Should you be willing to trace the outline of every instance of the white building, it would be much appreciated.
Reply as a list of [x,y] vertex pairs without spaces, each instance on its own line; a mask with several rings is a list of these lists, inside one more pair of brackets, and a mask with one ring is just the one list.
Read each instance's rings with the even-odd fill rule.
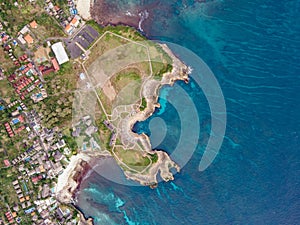
[[60,65],[64,63],[69,61],[69,58],[66,52],[62,43],[63,42],[60,42],[53,44],[51,47],[59,64]]
[[30,31],[27,25],[25,25],[20,31],[20,33],[24,35],[25,34],[29,32]]

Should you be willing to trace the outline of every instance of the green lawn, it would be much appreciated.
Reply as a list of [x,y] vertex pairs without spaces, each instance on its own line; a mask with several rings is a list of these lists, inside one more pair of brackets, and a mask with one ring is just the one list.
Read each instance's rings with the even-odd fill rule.
[[141,172],[142,171],[150,165],[151,163],[150,157],[148,155],[144,156],[144,153],[141,151],[131,149],[125,150],[121,147],[116,147],[114,150],[115,153],[121,161],[125,164],[130,168],[137,171]]
[[5,80],[0,80],[0,98],[4,99],[7,102],[9,102],[12,97],[16,97],[15,93],[13,88],[7,79],[3,79]]
[[[0,169],[0,178],[1,182],[0,191],[0,195],[2,198],[2,200],[0,202],[0,206],[4,207],[6,203],[10,205],[13,205],[14,203],[18,203],[18,198],[12,184],[13,181],[17,179],[18,175],[15,169],[9,168],[5,169]],[[4,203],[3,201],[4,199]]]
[[14,3],[17,1],[11,0],[0,0],[0,17],[3,21],[7,21],[8,23],[8,32],[15,36],[16,36],[19,30],[25,25],[32,21],[38,15],[44,10],[42,6],[41,5],[34,2],[32,3],[27,2],[22,2],[18,1],[19,5],[18,7],[14,6]]
[[[34,34],[42,41],[47,38],[50,37],[60,37],[65,36],[65,33],[64,33],[62,28],[55,19],[47,14],[47,13],[44,12],[35,18],[35,19],[38,25],[38,29],[31,29]],[[51,29],[48,28],[51,27]]]
[[142,110],[146,109],[147,105],[146,99],[143,97],[141,102],[140,111],[144,111]]

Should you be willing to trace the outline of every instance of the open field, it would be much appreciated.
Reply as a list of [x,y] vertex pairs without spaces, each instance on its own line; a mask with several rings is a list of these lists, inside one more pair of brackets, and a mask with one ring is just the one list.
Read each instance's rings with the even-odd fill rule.
[[48,47],[44,48],[46,47],[40,46],[34,54],[34,59],[37,63],[41,63],[45,61],[48,61],[49,59],[49,54],[51,51],[52,50]]
[[0,98],[4,99],[6,102],[10,102],[10,99],[15,96],[15,91],[7,79],[3,79],[5,80],[0,80]]
[[12,60],[10,59],[8,55],[1,46],[0,51],[0,67],[4,69],[6,71],[7,71],[15,67],[15,65],[14,65]]
[[123,105],[128,105],[133,104],[138,102],[140,98],[140,93],[142,85],[143,77],[141,77],[141,72],[135,68],[128,68],[121,71],[116,74],[108,81],[110,85],[109,86],[100,87],[96,89],[99,96],[104,106],[107,113],[111,114],[113,109],[118,106]]
[[93,46],[88,60],[84,64],[85,67],[94,87],[95,87],[98,95],[107,113],[111,114],[113,108],[119,105],[127,105],[137,103],[140,98],[140,91],[144,80],[151,75],[151,66],[149,62],[149,56],[147,48],[141,44],[137,43],[131,41],[115,35],[112,33],[105,33],[100,40],[97,41]]
[[0,207],[2,208],[6,208],[5,202],[6,203],[10,202],[11,203],[15,202],[16,203],[18,202],[18,198],[15,191],[12,187],[12,182],[17,179],[17,173],[15,169],[10,168],[10,169],[3,168],[1,169],[0,170],[1,187],[0,192]]
[[150,157],[146,154],[143,152],[139,150],[130,149],[126,149],[126,151],[123,147],[119,147],[119,146],[114,149],[114,152],[121,162],[128,166],[131,169],[135,171],[141,172],[147,168],[152,163]]
[[122,45],[128,44],[129,42],[125,40],[123,40],[117,37],[110,34],[106,34],[102,39],[95,43],[92,50],[90,56],[89,54],[89,58],[85,63],[85,67],[88,68],[90,67],[92,63],[93,63],[101,56],[106,52],[115,48]]
[[140,93],[142,84],[141,81],[132,81],[132,82],[125,86],[123,88],[118,94],[118,96],[114,99],[113,104],[113,108],[114,108],[121,105],[130,105],[134,103],[138,103],[140,98]]
[[[31,29],[31,30],[34,34],[41,42],[50,37],[59,37],[66,36],[62,29],[58,23],[55,19],[44,12],[34,18],[36,21],[38,25],[38,28],[36,29]],[[51,27],[51,29],[48,28]]]
[[[158,45],[152,42],[145,41],[137,35],[136,38],[132,38],[136,33],[130,33],[130,29],[126,27],[119,30],[115,27],[113,28],[110,27],[106,28],[98,28],[101,37],[92,45],[87,60],[82,64],[84,68],[87,78],[87,82],[95,96],[93,100],[99,103],[97,105],[102,112],[96,120],[96,124],[99,129],[100,144],[102,149],[106,149],[112,152],[118,163],[125,171],[142,174],[148,177],[149,169],[152,164],[158,162],[158,153],[151,154],[144,150],[149,147],[143,141],[139,141],[135,135],[131,136],[130,131],[127,131],[128,124],[130,124],[130,117],[138,112],[139,108],[141,112],[147,107],[147,100],[143,95],[144,85],[150,80],[154,78],[147,90],[152,91],[151,86],[157,84],[156,80],[161,80],[163,74],[172,70],[173,59]],[[109,129],[103,124],[104,120],[109,121],[113,127]],[[95,105],[89,103],[91,107],[87,107],[93,110]],[[115,133],[113,141],[111,136]],[[142,41],[137,42],[133,40]],[[126,33],[128,29],[129,33]]]
[[139,72],[137,69],[133,68],[132,69],[130,68],[131,69],[126,69],[122,71],[121,71],[114,76],[111,80],[111,81],[115,86],[116,91],[118,91],[119,92],[123,87],[127,85],[132,81],[140,81],[141,79]]
[[161,79],[163,74],[167,72],[171,72],[172,68],[172,60],[169,55],[165,52],[163,50],[161,47],[162,46],[157,45],[152,42],[148,41],[147,43],[151,60],[151,64],[153,69],[153,77],[158,80],[160,80]]

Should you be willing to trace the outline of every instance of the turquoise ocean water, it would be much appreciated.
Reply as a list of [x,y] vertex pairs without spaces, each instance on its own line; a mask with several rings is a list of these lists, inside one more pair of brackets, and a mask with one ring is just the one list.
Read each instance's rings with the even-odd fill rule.
[[[300,100],[300,1],[295,0],[287,1],[264,0],[244,1],[222,0],[212,1],[194,1],[190,0],[168,1],[122,1],[114,1],[123,10],[137,6],[147,8],[151,16],[143,23],[144,34],[151,39],[172,42],[188,48],[204,60],[216,76],[224,95],[227,112],[227,125],[223,145],[212,165],[202,172],[198,172],[198,166],[210,133],[211,120],[209,105],[199,85],[192,79],[189,84],[178,81],[174,87],[163,87],[160,92],[161,107],[146,121],[136,124],[134,130],[139,133],[144,132],[150,136],[153,146],[172,152],[178,143],[182,123],[190,124],[188,116],[181,118],[175,105],[185,104],[185,100],[180,94],[183,89],[194,104],[199,117],[200,132],[198,136],[198,146],[192,158],[172,182],[159,184],[158,188],[152,190],[147,187],[135,187],[119,185],[93,173],[83,182],[78,199],[78,205],[87,216],[92,216],[97,224],[138,224],[142,225],[197,224],[299,224],[300,218]],[[189,59],[177,52],[178,56],[187,63]],[[194,69],[195,77],[199,71]],[[188,115],[190,107],[184,112]]]

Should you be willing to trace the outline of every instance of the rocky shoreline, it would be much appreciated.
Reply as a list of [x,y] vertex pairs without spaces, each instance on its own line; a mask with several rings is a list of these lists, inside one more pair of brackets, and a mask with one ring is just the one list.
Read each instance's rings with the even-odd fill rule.
[[144,31],[143,28],[144,23],[146,23],[147,19],[151,13],[149,13],[157,7],[157,3],[151,3],[147,5],[147,7],[143,6],[139,6],[135,5],[134,8],[127,5],[126,9],[119,7],[116,3],[105,0],[95,0],[90,9],[91,18],[95,21],[102,26],[113,25],[111,26],[121,25],[133,27],[137,29],[142,32]]
[[[159,89],[164,85],[173,85],[175,81],[180,80],[188,82],[189,78],[190,69],[174,55],[167,45],[161,44],[160,45],[163,49],[173,60],[173,67],[172,71],[164,74],[161,81],[155,81],[153,78],[143,85],[143,94],[147,101],[147,108],[142,112],[138,112],[128,120],[128,128],[132,135],[141,140],[147,152],[151,154],[156,153],[158,156],[157,162],[153,165],[152,165],[147,174],[139,174],[128,171],[124,171],[125,176],[129,179],[139,182],[140,184],[149,186],[154,189],[157,185],[157,175],[160,173],[161,178],[165,181],[174,180],[173,174],[170,172],[170,168],[175,168],[179,172],[180,168],[169,156],[166,152],[159,150],[152,150],[149,137],[145,135],[139,135],[133,132],[132,128],[136,122],[145,120],[152,115],[157,107],[159,107],[158,100]],[[84,214],[79,209],[75,207],[75,199],[81,183],[84,178],[93,167],[93,163],[95,159],[108,156],[93,152],[89,153],[85,152],[72,157],[71,161],[63,173],[59,176],[56,191],[57,198],[61,203],[71,204],[76,208],[80,215],[80,225],[93,224],[92,218],[85,218]],[[95,11],[99,12],[97,8],[101,6],[101,11],[105,11],[108,6],[104,7],[105,5],[104,1],[100,0],[91,9],[91,15],[101,26],[112,25],[116,25],[120,24],[130,26],[137,28],[140,26],[141,17],[139,9],[136,9],[135,13],[127,13],[129,14],[115,17],[111,10],[115,10],[115,15],[119,11],[113,8],[106,12],[111,16],[108,17],[103,14],[102,15],[105,20],[95,17]],[[103,2],[100,5],[99,2]]]
[[94,4],[91,8],[91,16],[96,22],[102,26],[113,25],[124,25],[131,26],[137,28],[140,19],[139,14],[139,9],[135,9],[130,12],[121,12],[117,5],[104,0],[96,0]]
[[[150,79],[145,82],[142,88],[143,94],[147,102],[147,106],[144,111],[140,111],[137,109],[135,114],[125,119],[124,122],[126,124],[127,134],[134,137],[134,141],[140,141],[144,148],[145,152],[152,154],[156,153],[158,157],[157,162],[151,165],[151,167],[147,173],[134,173],[130,171],[124,171],[125,176],[129,179],[136,181],[142,185],[146,186],[155,187],[157,184],[157,175],[160,173],[161,178],[165,181],[174,180],[173,174],[170,172],[170,168],[174,168],[178,172],[180,171],[180,167],[171,159],[167,153],[162,150],[153,150],[151,146],[149,137],[144,134],[140,135],[133,132],[132,129],[135,124],[140,121],[144,121],[152,115],[157,107],[159,107],[158,101],[159,89],[164,85],[173,85],[178,80],[183,80],[188,83],[189,77],[190,69],[174,55],[172,51],[164,44],[159,44],[163,49],[172,59],[172,71],[164,74],[161,81]],[[56,191],[59,201],[66,203],[72,203],[73,200],[82,180],[90,169],[92,169],[95,163],[95,159],[107,156],[112,156],[108,153],[92,152],[82,152],[77,155],[72,157],[68,166],[59,177],[57,186],[56,187]]]
[[77,155],[72,157],[69,164],[62,174],[58,177],[58,181],[56,187],[55,194],[56,192],[56,199],[60,202],[65,204],[72,205],[80,215],[79,225],[93,225],[93,218],[86,218],[82,212],[75,205],[76,194],[78,193],[82,181],[86,176],[90,170],[92,170],[94,165],[96,161],[102,157],[106,157],[104,155],[92,153],[80,153]]
[[124,171],[125,176],[129,179],[136,181],[145,186],[156,187],[158,183],[157,179],[157,175],[160,174],[160,177],[166,182],[174,179],[173,175],[170,171],[171,168],[173,168],[178,172],[180,172],[180,167],[171,159],[167,153],[162,150],[153,150],[151,146],[149,137],[144,134],[140,135],[135,133],[132,131],[133,127],[137,122],[145,120],[151,116],[159,105],[158,101],[159,89],[164,85],[172,85],[176,82],[174,81],[183,80],[188,83],[189,78],[190,68],[178,59],[168,47],[168,46],[164,44],[159,44],[163,49],[172,59],[172,71],[164,74],[162,80],[158,81],[153,79],[148,80],[143,84],[142,91],[147,103],[147,108],[143,111],[137,110],[136,114],[125,119],[124,125],[125,123],[127,126],[127,133],[135,137],[136,142],[139,141],[143,146],[145,151],[150,154],[157,154],[158,158],[157,162],[151,165],[147,173],[136,173],[129,171]]
[[[161,178],[165,181],[174,180],[173,174],[170,172],[170,168],[175,168],[179,172],[180,168],[169,156],[166,152],[159,150],[152,150],[149,137],[144,134],[143,135],[139,135],[133,132],[132,128],[136,122],[145,120],[154,113],[156,107],[159,107],[158,100],[159,89],[164,85],[173,85],[178,80],[183,80],[188,83],[189,77],[190,69],[174,55],[167,45],[160,44],[163,49],[173,60],[173,67],[172,71],[164,74],[161,81],[156,81],[151,79],[143,85],[143,94],[147,102],[146,110],[138,112],[133,116],[132,116],[128,122],[128,129],[130,129],[131,134],[140,139],[144,146],[146,151],[151,154],[155,153],[158,155],[158,159],[156,163],[152,165],[147,174],[139,174],[128,171],[124,171],[125,176],[129,179],[136,181],[143,185],[153,188],[157,187],[157,175],[160,173]],[[63,203],[75,205],[76,194],[80,188],[80,184],[89,171],[92,169],[98,159],[105,157],[110,156],[108,153],[84,152],[72,157],[70,163],[64,171],[58,178],[58,183],[56,187],[56,196],[58,200]],[[83,214],[79,209],[75,207],[80,214],[80,225],[86,225],[93,224],[92,218],[85,218]]]

